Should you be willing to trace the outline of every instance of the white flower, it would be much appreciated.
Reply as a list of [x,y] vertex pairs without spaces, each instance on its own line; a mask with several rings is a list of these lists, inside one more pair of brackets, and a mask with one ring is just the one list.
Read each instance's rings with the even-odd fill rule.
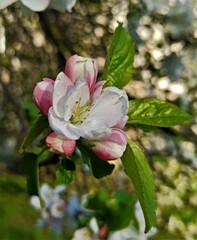
[[[69,12],[73,11],[72,10],[72,9],[76,3],[77,0],[19,0],[27,7],[33,11],[35,11],[37,12],[46,10],[48,7],[63,12],[67,10]],[[0,0],[0,9],[1,9],[5,8],[14,3],[18,1],[20,1],[18,0]]]
[[98,140],[105,137],[110,135],[112,131],[111,128],[119,122],[126,115],[128,108],[128,99],[126,94],[124,90],[121,90],[114,87],[109,87],[104,89],[99,96],[92,99],[90,93],[88,85],[85,79],[77,79],[75,86],[63,72],[58,75],[54,85],[53,100],[53,106],[49,110],[48,114],[50,127],[58,134],[61,136],[71,140],[76,140],[81,137],[90,140]]
[[49,207],[58,200],[60,199],[60,193],[64,192],[66,188],[65,184],[59,185],[58,186],[54,188],[50,187],[47,183],[45,183],[41,186],[40,193],[41,197],[44,201],[45,203],[45,207],[47,208]]
[[[43,183],[41,187],[40,192],[41,197],[44,202],[45,206],[43,207],[48,208],[49,208],[56,202],[60,199],[60,194],[65,191],[66,187],[64,184],[58,185],[58,186],[54,188],[50,187],[47,183]],[[40,200],[38,196],[32,196],[30,199],[30,203],[34,208],[42,210],[41,209],[41,205]]]

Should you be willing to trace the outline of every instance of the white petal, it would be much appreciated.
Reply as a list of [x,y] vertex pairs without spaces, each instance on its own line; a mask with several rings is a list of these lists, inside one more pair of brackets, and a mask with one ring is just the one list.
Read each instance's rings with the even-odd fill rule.
[[70,12],[72,11],[72,9],[75,5],[77,0],[65,0],[65,6],[67,11]]
[[76,3],[77,0],[51,0],[49,7],[56,10],[61,12],[65,12],[66,9],[69,12],[73,11],[72,10],[72,9]]
[[18,0],[0,0],[0,9],[3,9],[17,1]]
[[93,232],[94,234],[98,234],[99,232],[99,227],[97,221],[95,217],[92,217],[89,223],[90,228]]
[[93,119],[93,120],[89,122],[85,121],[81,125],[77,126],[81,129],[79,130],[81,137],[83,137],[84,139],[93,140],[98,140],[107,136],[111,134],[111,128],[107,127],[105,122],[98,121],[97,119]]
[[65,113],[65,97],[67,93],[73,86],[73,84],[67,76],[62,72],[60,73],[59,73],[55,81],[53,96],[53,107],[55,112],[58,117],[63,117]]
[[89,115],[86,120],[87,122],[96,119],[102,123],[105,122],[109,128],[115,125],[127,114],[128,108],[128,98],[125,91],[123,90],[118,89],[114,87],[107,87],[109,88],[105,88],[99,97],[95,99],[96,100],[92,103],[95,105],[91,108]]
[[49,109],[48,116],[49,124],[50,126],[53,130],[54,131],[61,136],[71,140],[77,140],[80,136],[80,135],[72,131],[73,130],[69,127],[70,123],[65,122],[63,119],[58,117],[55,113],[52,107]]
[[39,197],[35,195],[33,195],[32,197],[31,195],[30,202],[30,203],[34,208],[39,210],[40,208],[41,210],[41,205]]
[[53,196],[53,189],[46,183],[42,184],[42,185],[40,189],[40,193],[41,197],[44,201],[45,203],[45,207],[48,207],[51,203]]
[[78,79],[75,86],[72,88],[66,96],[65,101],[65,105],[64,110],[65,108],[64,120],[67,121],[71,118],[73,111],[75,111],[75,109],[77,102],[81,102],[80,103],[81,108],[90,98],[90,94],[89,89],[87,83],[84,79]]
[[54,190],[55,195],[56,194],[60,194],[66,190],[66,185],[64,184],[59,184],[61,185],[56,186]]
[[50,0],[21,0],[24,5],[34,11],[41,11],[45,10],[48,6],[50,2]]

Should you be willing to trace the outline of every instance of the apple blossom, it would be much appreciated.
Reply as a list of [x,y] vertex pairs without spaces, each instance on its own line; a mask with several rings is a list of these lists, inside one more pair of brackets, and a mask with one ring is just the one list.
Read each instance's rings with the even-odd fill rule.
[[48,78],[44,78],[42,82],[37,83],[36,87],[34,89],[33,96],[33,100],[36,105],[39,109],[40,111],[46,115],[48,115],[48,111],[49,109],[52,105],[52,97],[54,85],[54,81],[53,80]]
[[54,132],[47,136],[46,141],[47,145],[51,148],[51,150],[57,153],[62,153],[66,155],[67,156],[71,156],[75,149],[76,145],[76,141],[72,140],[68,140],[58,135]]
[[48,146],[56,152],[63,153],[68,156],[72,154],[76,145],[76,140],[82,138],[84,142],[88,144],[97,156],[104,160],[113,160],[121,157],[126,147],[127,141],[127,137],[122,129],[126,123],[128,117],[126,116],[128,109],[128,98],[125,91],[114,87],[109,87],[103,88],[105,81],[96,82],[97,74],[97,65],[95,60],[90,58],[84,58],[75,54],[69,58],[65,67],[65,72],[60,72],[55,81],[47,78],[44,78],[42,82],[38,83],[34,90],[33,99],[35,103],[42,113],[48,116],[49,125],[54,132],[47,137],[46,141]]

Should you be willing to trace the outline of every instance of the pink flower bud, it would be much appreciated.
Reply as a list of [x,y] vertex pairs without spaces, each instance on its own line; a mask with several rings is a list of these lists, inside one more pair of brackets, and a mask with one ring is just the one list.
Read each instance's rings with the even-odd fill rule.
[[46,141],[47,145],[51,148],[50,150],[57,153],[62,153],[66,155],[67,156],[71,156],[74,151],[76,147],[76,141],[72,140],[68,140],[58,135],[54,132],[47,136]]
[[95,145],[91,148],[95,155],[104,160],[114,160],[120,158],[123,154],[126,148],[127,142],[128,140],[126,135],[125,132],[120,129],[113,128],[112,131],[112,133],[108,136],[102,139],[95,141],[90,142]]
[[33,96],[33,100],[36,105],[39,109],[40,111],[46,115],[48,115],[48,111],[49,109],[52,105],[52,96],[54,88],[54,82],[53,80],[48,78],[44,78],[42,82],[37,83],[36,87],[34,89]]
[[65,73],[70,79],[74,84],[78,78],[82,78],[85,79],[89,87],[91,93],[94,89],[94,87],[96,83],[97,74],[98,70],[97,66],[96,61],[95,59],[87,58],[82,57],[77,55],[73,55],[67,60],[65,68]]

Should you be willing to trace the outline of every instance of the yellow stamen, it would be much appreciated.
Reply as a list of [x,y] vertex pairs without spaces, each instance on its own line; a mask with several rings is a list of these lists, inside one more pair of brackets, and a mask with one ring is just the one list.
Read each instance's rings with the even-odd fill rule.
[[71,119],[70,117],[70,122],[73,124],[77,125],[81,124],[87,117],[88,115],[88,113],[93,105],[91,105],[91,101],[89,100],[87,100],[85,104],[81,106],[81,100],[83,99],[79,98],[78,102],[77,100],[76,103],[75,108],[73,112]]

